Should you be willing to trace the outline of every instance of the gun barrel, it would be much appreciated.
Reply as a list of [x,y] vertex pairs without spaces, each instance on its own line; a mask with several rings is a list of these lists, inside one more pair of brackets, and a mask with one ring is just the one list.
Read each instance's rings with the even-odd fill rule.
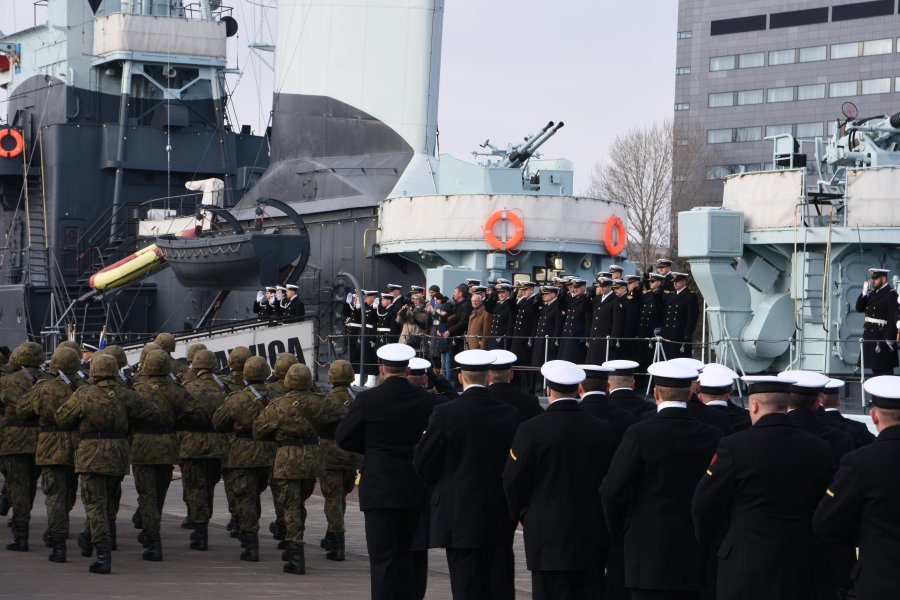
[[504,166],[513,167],[519,167],[536,152],[536,150],[555,134],[558,130],[564,126],[564,122],[560,122],[553,127],[546,129],[538,136],[529,142],[527,149],[522,153],[520,153],[515,161],[510,161],[510,164]]
[[554,122],[550,120],[538,133],[530,135],[525,141],[514,148],[509,154],[500,164],[501,167],[509,167],[514,166],[524,160],[527,155],[529,146],[534,143],[537,139],[554,126]]

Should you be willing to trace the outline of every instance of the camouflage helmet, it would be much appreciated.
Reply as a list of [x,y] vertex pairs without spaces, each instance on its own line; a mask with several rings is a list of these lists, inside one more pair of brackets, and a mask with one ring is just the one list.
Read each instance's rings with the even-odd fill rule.
[[46,355],[42,347],[37,343],[28,341],[21,344],[13,351],[10,362],[17,366],[37,367],[41,366],[46,359]]
[[140,371],[142,375],[153,376],[163,376],[168,375],[171,371],[171,358],[165,351],[161,349],[150,351],[142,363]]
[[194,370],[205,370],[214,371],[218,366],[218,361],[214,353],[206,349],[200,349],[195,352],[192,358],[191,365]]
[[142,349],[140,358],[140,362],[143,362],[149,353],[154,350],[163,349],[159,345],[154,342],[148,342]]
[[60,343],[57,347],[57,349],[66,347],[73,350],[80,355],[81,351],[81,346],[73,341],[67,340]]
[[354,377],[354,373],[353,368],[350,362],[345,360],[336,360],[329,366],[328,377],[328,382],[334,385],[348,384],[352,382]]
[[154,341],[163,350],[169,353],[174,352],[176,344],[174,336],[170,333],[166,332],[163,332],[158,334]]
[[193,343],[188,346],[186,353],[186,358],[189,364],[191,363],[194,355],[197,351],[207,349],[205,345],[201,343]]
[[262,357],[256,356],[252,356],[244,363],[243,374],[244,379],[249,382],[257,382],[264,381],[270,375],[271,371],[267,361]]
[[311,389],[313,381],[311,371],[307,365],[298,363],[290,367],[285,377],[285,387],[291,390],[307,391]]
[[110,345],[105,348],[102,352],[109,355],[114,357],[117,362],[118,367],[121,368],[128,366],[128,360],[123,348],[118,345]]
[[112,355],[104,353],[98,353],[91,359],[90,375],[95,381],[103,379],[114,378],[119,375],[118,366],[116,360]]
[[228,357],[228,367],[233,371],[242,372],[246,361],[251,357],[250,349],[245,346],[236,346],[231,352]]
[[281,381],[285,376],[290,367],[298,362],[297,357],[291,353],[279,353],[276,358],[274,369],[275,376]]
[[62,372],[68,375],[73,375],[79,370],[81,365],[79,353],[75,350],[68,346],[59,345],[54,352],[50,361],[50,371]]

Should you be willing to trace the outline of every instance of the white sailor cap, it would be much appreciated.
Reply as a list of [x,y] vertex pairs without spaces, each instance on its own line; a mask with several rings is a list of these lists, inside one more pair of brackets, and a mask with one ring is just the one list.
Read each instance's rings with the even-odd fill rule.
[[796,381],[794,378],[780,375],[776,376],[766,375],[757,375],[753,376],[744,376],[740,379],[748,385],[748,392],[750,395],[762,393],[790,393],[791,385]]
[[428,369],[432,367],[431,362],[425,359],[417,357],[412,357],[409,361],[410,374],[420,376],[425,374]]
[[541,294],[552,293],[557,293],[559,292],[559,288],[555,286],[545,285],[546,286],[541,286],[540,291]]
[[88,343],[82,343],[82,351],[92,352],[96,352],[100,350],[98,347]]
[[402,290],[402,286],[398,284],[393,284],[389,283],[386,287],[387,290],[391,291],[395,290],[400,291]]
[[635,369],[639,367],[639,363],[631,360],[618,359],[606,361],[601,365],[604,367],[609,367],[614,369],[614,375],[621,375],[625,376],[633,374]]
[[890,269],[876,268],[869,268],[868,271],[872,276],[882,276],[882,275],[886,276],[890,273]]
[[705,365],[702,361],[689,357],[680,357],[672,359],[666,362],[672,363],[681,364],[693,369],[698,372],[703,371]]
[[727,374],[729,376],[733,379],[737,379],[740,377],[738,373],[726,366],[719,363],[708,363],[704,365],[703,369],[703,373],[715,371]]
[[495,288],[497,292],[507,292],[511,291],[512,288],[510,284],[504,283],[499,283],[497,284],[496,284]]
[[276,291],[276,287],[274,286],[266,286],[265,289],[265,291],[272,292]]
[[411,285],[410,288],[411,292],[416,293],[424,293],[425,289],[423,286],[415,285]]
[[509,351],[501,349],[495,349],[487,351],[494,356],[495,360],[489,367],[493,370],[506,370],[516,362],[518,357],[513,353]]
[[658,266],[671,266],[672,264],[672,260],[667,258],[660,258],[656,260],[657,267]]
[[779,373],[779,375],[796,380],[790,389],[791,393],[795,393],[803,395],[816,395],[823,390],[830,378],[818,372],[799,370],[790,370]]
[[276,290],[281,291],[286,291],[287,289],[286,287],[281,285],[277,285],[276,288]]
[[727,373],[716,369],[702,372],[699,376],[700,393],[708,395],[720,395],[729,393],[732,387],[734,379]]
[[536,283],[531,281],[516,281],[514,285],[517,288],[532,288],[536,287]]
[[601,271],[596,274],[597,279],[604,278],[611,279],[611,273],[608,271]]
[[825,386],[825,392],[833,394],[839,393],[840,389],[845,386],[845,381],[833,378],[829,378],[828,382]]
[[655,385],[659,387],[676,388],[688,388],[698,377],[698,371],[692,367],[686,364],[673,361],[656,362],[648,367],[648,372],[653,378]]
[[615,368],[593,364],[581,364],[577,366],[583,370],[586,375],[586,379],[599,379],[606,380],[610,374],[614,374]]
[[481,285],[481,280],[476,278],[467,278],[466,281],[466,285],[469,286]]
[[387,292],[382,292],[380,295],[382,299],[393,299],[393,295],[391,293]]
[[287,284],[286,286],[286,290],[290,290],[295,291],[299,290],[299,286],[298,286],[294,284]]
[[460,352],[453,357],[455,361],[463,371],[485,371],[489,369],[490,365],[494,363],[497,358],[490,352],[485,350],[475,349]]
[[610,265],[609,267],[609,271],[612,272],[617,272],[624,273],[624,268],[618,265]]
[[577,277],[573,277],[569,282],[570,285],[572,285],[577,288],[578,287],[582,287],[586,285],[586,281],[584,279]]
[[498,285],[501,284],[512,285],[512,283],[510,280],[503,278],[498,278],[495,283]]
[[877,407],[888,409],[900,409],[900,377],[894,376],[876,376],[865,381],[864,386],[864,390],[872,396],[872,404]]
[[562,393],[568,393],[573,392],[578,385],[586,379],[586,373],[582,368],[568,361],[560,360],[553,360],[544,364],[541,368],[541,374],[547,381],[548,386],[555,391]]
[[667,279],[667,275],[661,274],[657,272],[654,272],[649,275],[652,280],[660,281],[664,281]]
[[409,361],[414,357],[416,353],[414,349],[406,344],[394,343],[390,343],[379,347],[376,353],[382,364],[389,366],[400,367],[404,367],[409,365]]
[[473,290],[474,293],[483,294],[487,291],[488,287],[481,285],[473,285],[475,286],[471,286]]
[[608,277],[602,276],[597,278],[595,286],[603,287],[610,286],[613,280]]
[[379,292],[376,290],[362,290],[364,296],[378,296]]

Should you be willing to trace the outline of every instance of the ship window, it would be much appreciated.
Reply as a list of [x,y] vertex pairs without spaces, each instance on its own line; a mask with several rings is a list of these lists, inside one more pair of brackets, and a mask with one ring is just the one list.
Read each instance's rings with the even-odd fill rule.
[[737,105],[744,105],[763,104],[763,90],[759,90],[749,90],[737,92]]
[[711,129],[707,131],[707,143],[712,144],[725,143],[729,143],[733,141],[733,130],[729,128],[730,129]]
[[735,68],[735,57],[733,54],[728,56],[712,57],[710,60],[710,71],[715,71],[730,70]]
[[880,79],[863,80],[861,83],[861,94],[866,95],[888,93],[891,91],[891,82],[890,78],[878,78]]
[[791,64],[796,62],[796,48],[787,50],[769,51],[769,65],[772,66],[787,64]]
[[873,1],[860,2],[835,6],[832,9],[832,21],[835,22],[871,17],[892,15],[894,12],[894,0],[877,0]]
[[831,83],[829,87],[829,97],[833,98],[838,97],[852,96],[857,94],[858,82],[854,81],[842,82]]
[[792,125],[786,124],[788,125],[772,125],[766,127],[766,137],[773,137],[779,135],[788,135],[792,134]]
[[677,32],[677,39],[691,39],[692,37],[692,31],[681,31]]
[[872,40],[863,42],[863,55],[868,56],[884,54],[888,54],[892,52],[892,39],[886,39]]
[[821,61],[826,59],[826,46],[816,46],[812,47],[800,48],[799,53],[799,59],[800,63],[807,62]]
[[712,21],[710,29],[711,35],[720,35],[765,30],[767,22],[767,14]]
[[758,141],[762,139],[762,127],[744,127],[735,129],[735,142],[745,142]]
[[686,75],[691,74],[691,67],[680,67],[676,68],[676,75]]
[[857,57],[860,55],[860,42],[850,42],[852,43],[835,44],[831,46],[831,59],[841,59]]
[[723,93],[717,93],[709,94],[709,101],[708,105],[710,108],[719,107],[728,107],[734,105],[734,92],[725,92]]
[[810,85],[798,86],[797,99],[800,100],[809,100],[825,98],[825,84],[814,84]]
[[814,123],[803,123],[797,125],[797,133],[796,137],[803,139],[822,137],[824,133],[824,127],[822,122],[818,122]]
[[689,103],[676,103],[674,106],[674,110],[677,111],[682,111],[689,110],[690,106]]
[[757,53],[748,53],[739,55],[738,68],[742,69],[749,68],[761,67],[765,65],[765,52],[759,52]]
[[828,23],[828,7],[773,13],[770,16],[770,28],[773,29],[805,25],[824,23]]
[[767,102],[772,103],[794,101],[794,87],[783,87],[781,88],[769,88],[767,91]]

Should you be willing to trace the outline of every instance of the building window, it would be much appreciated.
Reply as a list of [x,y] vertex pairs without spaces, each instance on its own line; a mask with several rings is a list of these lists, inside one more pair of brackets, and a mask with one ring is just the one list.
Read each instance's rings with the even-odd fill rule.
[[674,110],[677,111],[684,111],[689,110],[690,106],[689,103],[676,103],[674,106]]
[[708,106],[711,108],[720,107],[729,107],[734,105],[734,92],[726,92],[724,93],[715,93],[709,94],[709,102]]
[[803,123],[797,125],[797,138],[805,139],[809,139],[821,137],[824,135],[824,127],[822,122],[818,122],[814,123]]
[[735,68],[735,58],[734,54],[729,56],[713,57],[710,60],[710,71],[716,71],[731,70]]
[[773,137],[779,135],[788,135],[792,134],[792,125],[772,125],[766,127],[766,137]]
[[900,77],[896,77],[895,80],[895,86],[894,91],[896,92],[900,92]]
[[707,131],[707,143],[710,144],[729,143],[733,141],[733,130],[729,128],[730,129],[711,129]]
[[813,62],[826,60],[826,46],[816,46],[812,47],[800,48],[799,53],[799,62],[803,63],[806,62]]
[[706,180],[720,180],[726,177],[731,174],[730,166],[712,166],[707,168]]
[[857,95],[858,82],[854,81],[844,82],[831,83],[829,87],[829,97],[833,98],[838,97],[852,96]]
[[852,43],[835,44],[831,46],[831,59],[841,59],[858,57],[860,52],[860,43],[856,42],[850,42]]
[[735,129],[735,142],[745,142],[758,141],[762,139],[762,127],[744,127]]
[[763,104],[763,90],[759,90],[750,90],[737,92],[737,105],[744,105]]
[[761,67],[765,65],[765,52],[759,52],[757,53],[739,54],[738,68],[742,69],[749,68]]
[[891,91],[891,82],[890,78],[881,78],[879,79],[863,80],[861,83],[861,94],[866,95],[888,93]]
[[781,88],[769,88],[767,91],[767,102],[772,103],[794,101],[794,87],[783,87]]
[[836,131],[838,130],[838,121],[829,121],[827,124],[828,135],[830,136],[834,136]]
[[691,67],[680,67],[676,68],[676,75],[686,75],[691,74]]
[[770,51],[769,54],[769,65],[772,66],[795,63],[797,51],[793,49],[786,50]]
[[836,22],[880,16],[886,16],[894,14],[895,6],[894,0],[867,0],[869,1],[858,2],[833,6],[832,11],[832,22]]
[[872,40],[863,42],[863,55],[868,56],[892,53],[893,50],[892,45],[892,39],[886,39]]
[[679,146],[688,146],[689,144],[689,140],[685,138],[678,138],[676,141],[676,145]]
[[677,32],[677,39],[691,39],[692,37],[692,31],[681,31]]
[[814,84],[810,85],[797,86],[797,100],[809,100],[825,98],[825,84]]

